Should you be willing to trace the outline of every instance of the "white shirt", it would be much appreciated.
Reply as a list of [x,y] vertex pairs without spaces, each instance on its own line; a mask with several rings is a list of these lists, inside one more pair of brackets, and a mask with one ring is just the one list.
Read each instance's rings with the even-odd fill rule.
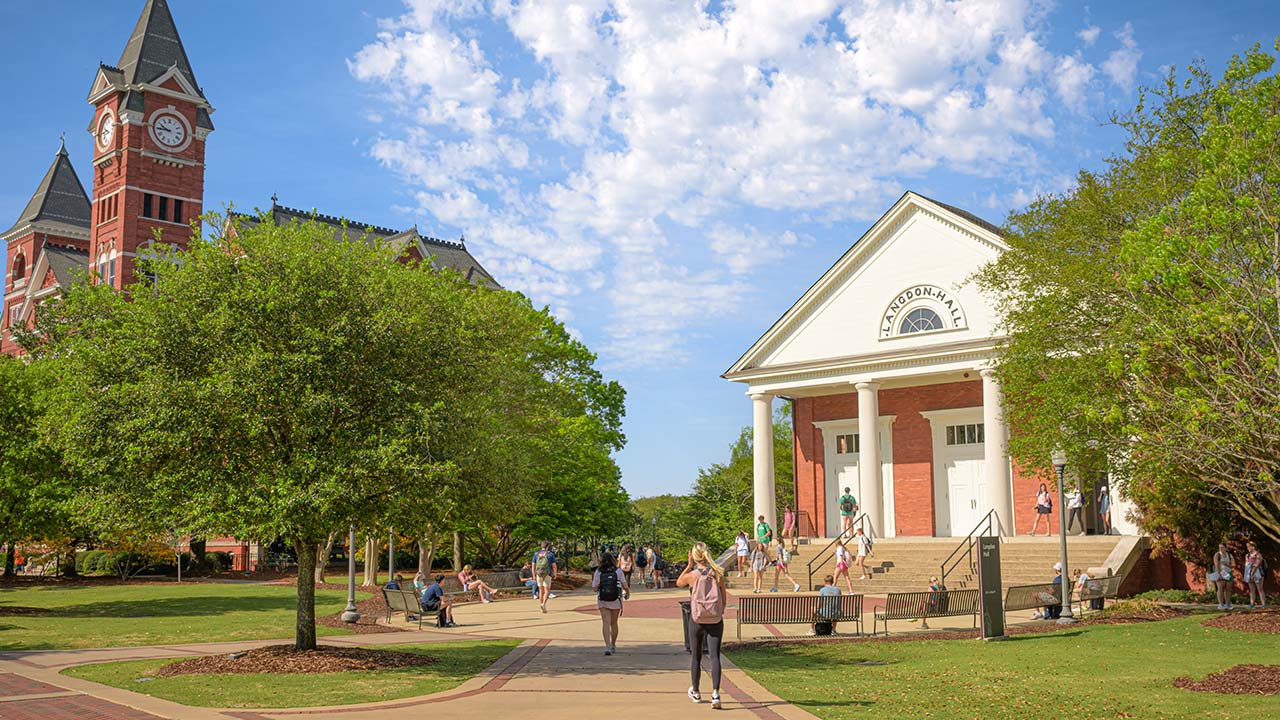
[[866,535],[857,535],[855,538],[857,542],[857,554],[860,556],[865,556],[869,554],[869,543]]
[[1080,508],[1083,504],[1083,497],[1081,491],[1075,490],[1070,496],[1068,507],[1071,508]]
[[851,558],[851,556],[847,548],[843,546],[836,546],[836,562],[845,564],[847,566]]

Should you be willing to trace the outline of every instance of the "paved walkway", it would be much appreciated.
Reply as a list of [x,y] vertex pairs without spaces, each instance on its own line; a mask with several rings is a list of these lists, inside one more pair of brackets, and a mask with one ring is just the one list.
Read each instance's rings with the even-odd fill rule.
[[[58,674],[68,666],[97,662],[224,653],[283,641],[191,644],[91,650],[0,652],[0,718],[7,720],[283,720],[322,714],[344,720],[509,717],[525,720],[546,720],[640,711],[658,717],[687,717],[710,710],[709,704],[693,706],[684,694],[689,684],[689,657],[683,648],[677,600],[687,596],[686,590],[641,591],[627,604],[616,656],[605,657],[592,595],[572,592],[551,601],[549,614],[540,613],[536,602],[526,598],[504,600],[488,605],[465,605],[455,612],[460,628],[324,638],[322,644],[360,646],[491,638],[518,638],[526,641],[485,671],[452,690],[428,696],[355,706],[246,711],[195,708]],[[814,717],[776,697],[726,661],[722,690],[725,711],[733,716],[769,720],[800,720]],[[760,628],[764,637],[784,634],[776,628]],[[709,700],[709,680],[704,677],[702,689]]]

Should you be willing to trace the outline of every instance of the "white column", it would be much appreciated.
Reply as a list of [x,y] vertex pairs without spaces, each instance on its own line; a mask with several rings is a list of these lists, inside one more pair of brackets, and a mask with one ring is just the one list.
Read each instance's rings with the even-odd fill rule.
[[858,395],[859,452],[858,461],[860,487],[863,497],[858,498],[861,512],[867,515],[875,537],[883,537],[885,527],[883,513],[884,509],[879,437],[878,382],[861,382],[856,384]]
[[984,368],[979,371],[983,382],[984,458],[984,472],[988,501],[999,516],[1002,534],[1011,535],[1015,533],[1011,483],[1007,450],[1007,432],[1001,402],[1001,386],[992,368]]
[[780,530],[775,527],[776,506],[776,494],[774,470],[772,411],[773,394],[750,394],[753,405],[753,420],[754,434],[753,441],[754,463],[754,510],[751,527],[748,531],[754,540],[754,525],[758,516],[763,515],[770,526],[775,528],[775,537],[780,537]]

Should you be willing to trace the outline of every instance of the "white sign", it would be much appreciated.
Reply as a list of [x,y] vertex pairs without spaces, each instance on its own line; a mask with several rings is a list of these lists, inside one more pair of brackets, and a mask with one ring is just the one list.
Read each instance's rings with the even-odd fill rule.
[[904,314],[921,307],[929,308],[937,314],[943,326],[937,330],[959,329],[967,327],[967,321],[963,310],[957,298],[947,291],[939,287],[926,284],[919,284],[906,289],[897,295],[889,304],[884,314],[881,325],[881,339],[888,338],[899,334],[897,319]]

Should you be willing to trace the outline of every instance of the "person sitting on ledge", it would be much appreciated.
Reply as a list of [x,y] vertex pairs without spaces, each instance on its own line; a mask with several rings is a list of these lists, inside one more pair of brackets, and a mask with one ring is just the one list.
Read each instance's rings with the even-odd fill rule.
[[455,627],[452,612],[452,604],[444,595],[441,585],[445,575],[436,575],[433,583],[424,589],[421,596],[421,606],[424,613],[437,613],[444,611],[444,627]]

